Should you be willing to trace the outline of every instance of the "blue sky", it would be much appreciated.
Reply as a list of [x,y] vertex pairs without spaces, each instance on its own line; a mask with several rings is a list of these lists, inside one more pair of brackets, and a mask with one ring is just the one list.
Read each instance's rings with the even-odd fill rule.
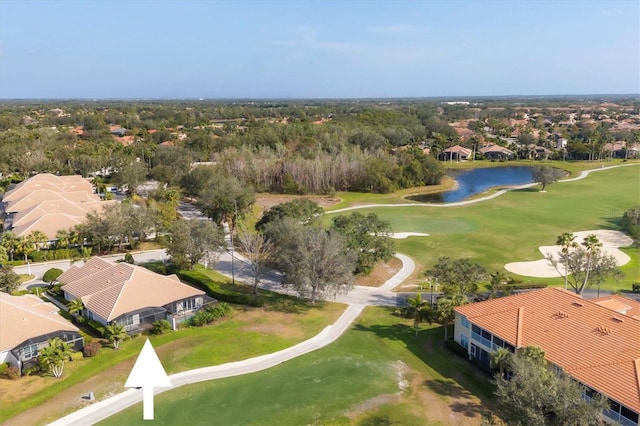
[[265,1],[125,1],[0,0],[0,98],[335,98],[640,93],[640,1]]

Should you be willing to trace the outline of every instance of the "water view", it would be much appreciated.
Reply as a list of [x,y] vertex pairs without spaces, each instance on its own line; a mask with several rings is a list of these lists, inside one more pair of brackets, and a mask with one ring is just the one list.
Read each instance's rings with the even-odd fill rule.
[[452,177],[457,181],[458,185],[457,189],[435,194],[429,194],[412,196],[407,198],[416,201],[434,203],[449,203],[461,201],[471,196],[484,192],[493,187],[500,186],[520,185],[532,182],[533,178],[532,173],[533,168],[525,166],[509,166],[507,167],[481,168],[469,170],[449,170],[447,174]]

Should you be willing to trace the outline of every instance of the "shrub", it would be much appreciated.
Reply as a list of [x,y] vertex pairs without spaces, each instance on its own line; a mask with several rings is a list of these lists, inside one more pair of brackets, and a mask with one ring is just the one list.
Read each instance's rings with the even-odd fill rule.
[[171,325],[168,320],[165,319],[163,320],[153,322],[151,332],[153,334],[158,334],[156,335],[162,334],[166,331],[170,330],[171,329]]
[[130,264],[134,264],[134,259],[131,253],[127,252],[124,257],[124,262]]
[[15,380],[17,379],[21,376],[19,368],[14,366],[9,366],[4,374],[11,380]]
[[56,268],[51,268],[44,273],[43,277],[43,281],[44,281],[50,284],[57,280],[57,278],[64,272],[60,269]]
[[1,363],[0,366],[0,375],[1,375],[5,374],[10,365],[8,364],[10,363]]
[[227,315],[232,309],[228,303],[220,302],[213,305],[209,305],[200,310],[196,314],[191,320],[191,324],[195,326],[202,326],[212,322]]
[[34,365],[30,367],[29,367],[24,370],[24,375],[27,376],[31,376],[37,374],[41,371],[41,369],[40,365]]
[[84,357],[93,357],[97,355],[101,347],[101,345],[99,342],[95,341],[95,342],[86,343],[82,351]]
[[632,284],[632,289],[633,293],[640,293],[640,283],[636,283]]
[[468,358],[468,354],[467,349],[462,346],[459,344],[454,340],[447,340],[445,344],[446,347],[451,351],[457,355],[462,357],[466,359]]
[[70,361],[74,361],[82,359],[84,356],[83,352],[79,351],[75,352],[72,352],[70,356]]

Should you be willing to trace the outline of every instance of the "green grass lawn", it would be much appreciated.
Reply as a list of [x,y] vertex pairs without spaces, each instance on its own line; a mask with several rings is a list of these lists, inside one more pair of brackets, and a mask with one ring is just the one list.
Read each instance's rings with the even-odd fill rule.
[[[503,270],[505,263],[542,259],[538,246],[555,244],[556,238],[561,232],[600,229],[619,229],[617,224],[624,211],[640,203],[640,166],[631,166],[591,173],[586,179],[573,182],[557,183],[547,186],[547,192],[539,192],[539,187],[510,192],[494,199],[465,206],[453,207],[380,207],[358,210],[361,214],[376,213],[381,219],[389,221],[394,232],[405,232],[409,231],[428,233],[430,237],[414,237],[396,241],[397,251],[412,256],[423,269],[433,265],[439,256],[468,257],[484,266],[490,271]],[[603,288],[630,288],[631,283],[639,281],[640,277],[637,248],[627,251],[635,261],[622,268],[627,277],[621,282],[608,282]],[[562,279],[539,279],[532,278],[531,282],[547,282],[551,285],[561,285]],[[324,219],[328,224],[334,215],[328,215]],[[376,202],[374,196],[370,202]]]
[[[191,327],[157,336],[140,336],[122,343],[118,351],[108,347],[103,348],[96,357],[83,359],[67,363],[64,376],[59,379],[48,377],[35,377],[27,379],[40,381],[34,385],[34,392],[22,399],[15,401],[3,396],[0,400],[0,423],[24,411],[43,403],[64,390],[95,377],[124,362],[133,360],[139,353],[147,337],[151,340],[167,372],[172,373],[207,366],[245,359],[277,351],[292,346],[317,334],[326,326],[335,321],[344,310],[344,305],[336,303],[326,303],[312,307],[285,296],[277,295],[266,299],[268,303],[265,307],[259,310],[236,305],[232,317],[219,323],[203,327]],[[282,326],[266,324],[264,316],[255,313],[264,310],[272,312],[274,317],[278,317],[280,322],[291,326],[291,330],[281,330]],[[0,394],[3,394],[3,383],[10,384],[0,380]],[[210,271],[209,276],[218,277],[217,273]],[[249,323],[245,319],[250,316],[255,319]],[[226,278],[220,285],[226,285]]]
[[[471,418],[490,406],[491,388],[487,377],[482,375],[466,361],[452,354],[441,346],[442,328],[424,326],[418,338],[414,337],[410,321],[392,315],[388,308],[367,308],[349,331],[333,344],[268,370],[248,375],[185,386],[156,396],[154,424],[163,425],[187,424],[194,425],[215,423],[221,425],[288,425],[321,424],[325,425],[374,424],[422,425],[448,423],[453,410]],[[104,421],[102,425],[142,424],[142,410],[140,403]],[[375,398],[380,398],[379,404],[365,404]],[[433,401],[428,407],[425,403],[425,395]],[[387,400],[383,397],[399,395],[396,399]]]

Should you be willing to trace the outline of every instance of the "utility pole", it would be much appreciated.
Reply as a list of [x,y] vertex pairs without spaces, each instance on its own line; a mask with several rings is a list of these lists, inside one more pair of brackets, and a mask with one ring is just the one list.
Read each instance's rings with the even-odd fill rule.
[[234,253],[234,241],[233,237],[235,226],[237,215],[237,202],[234,198],[234,213],[232,217],[232,222],[230,230],[231,250],[231,254],[232,276],[232,284],[235,285],[235,276]]

